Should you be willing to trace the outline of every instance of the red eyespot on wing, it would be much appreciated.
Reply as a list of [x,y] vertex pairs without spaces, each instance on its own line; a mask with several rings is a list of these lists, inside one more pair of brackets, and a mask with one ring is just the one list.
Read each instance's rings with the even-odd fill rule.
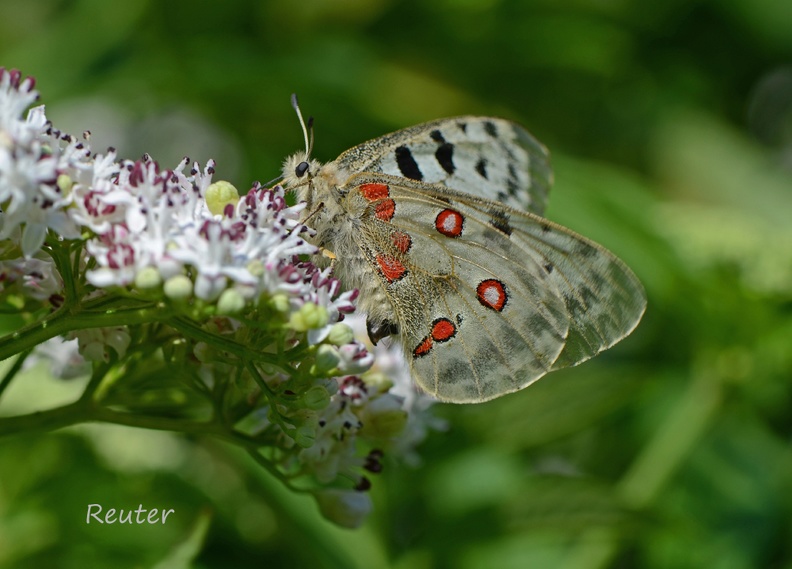
[[393,282],[405,276],[408,271],[400,261],[391,255],[381,254],[376,254],[376,261],[379,267],[381,273],[389,282]]
[[391,240],[394,246],[402,253],[407,253],[411,247],[412,243],[411,237],[406,233],[399,231],[395,231],[390,234]]
[[375,216],[379,219],[383,221],[388,222],[392,219],[395,213],[395,204],[394,200],[390,199],[386,199],[379,202],[375,205]]
[[457,331],[457,327],[452,321],[447,318],[438,318],[433,322],[430,335],[424,338],[413,351],[414,357],[420,357],[429,353],[435,342],[446,342],[455,336]]
[[459,212],[451,209],[443,209],[437,216],[435,222],[435,226],[438,232],[448,237],[458,237],[462,234],[464,218]]
[[375,201],[389,197],[389,189],[388,185],[380,183],[367,183],[359,186],[359,189],[364,198],[370,201]]
[[433,322],[431,333],[431,338],[438,342],[445,342],[452,338],[456,333],[457,329],[451,320],[444,318],[439,318]]
[[477,297],[480,303],[486,307],[501,312],[505,306],[508,298],[504,284],[498,280],[492,279],[488,279],[481,282],[477,287]]
[[425,337],[414,350],[413,353],[414,357],[420,357],[425,355],[429,353],[432,348],[433,341],[431,336]]

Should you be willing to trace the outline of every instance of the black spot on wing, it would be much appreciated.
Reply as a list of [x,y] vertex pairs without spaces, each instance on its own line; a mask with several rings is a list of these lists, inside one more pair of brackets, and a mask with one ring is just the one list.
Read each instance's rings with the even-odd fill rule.
[[513,163],[509,163],[507,169],[508,167],[508,176],[506,182],[508,191],[511,196],[516,196],[519,191],[519,185],[518,176],[515,167]]
[[453,157],[454,145],[449,143],[442,143],[435,152],[435,156],[438,162],[445,171],[449,174],[453,174],[456,168],[453,162]]
[[495,208],[491,208],[488,212],[490,216],[489,224],[507,235],[511,235],[512,231],[512,228],[509,223],[509,215],[502,210]]
[[484,128],[487,134],[493,137],[497,137],[498,134],[497,129],[494,123],[490,121],[485,121],[484,124]]
[[506,182],[508,194],[513,197],[517,195],[519,191],[519,186],[516,181],[511,178],[507,178]]
[[423,180],[423,175],[409,148],[405,146],[400,146],[395,149],[395,152],[397,165],[403,176],[415,180]]
[[551,263],[548,263],[543,266],[543,267],[549,275],[553,271],[554,267]]
[[431,131],[430,136],[435,142],[440,143],[445,143],[445,139],[440,131],[436,129],[436,130]]
[[485,179],[488,179],[487,168],[486,170],[487,162],[485,158],[480,158],[475,167],[478,174]]
[[458,122],[457,125],[463,133],[466,133],[467,127],[467,123],[463,122]]
[[575,248],[575,253],[584,257],[589,258],[596,256],[598,253],[597,249],[589,243],[583,241],[579,241]]

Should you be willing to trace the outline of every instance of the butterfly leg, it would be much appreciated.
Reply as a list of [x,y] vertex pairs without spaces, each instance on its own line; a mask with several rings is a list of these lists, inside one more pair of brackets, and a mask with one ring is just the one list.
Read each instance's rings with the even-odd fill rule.
[[394,335],[399,333],[399,328],[397,324],[387,320],[374,323],[371,319],[367,319],[366,325],[369,338],[371,342],[375,345],[382,339],[387,336]]

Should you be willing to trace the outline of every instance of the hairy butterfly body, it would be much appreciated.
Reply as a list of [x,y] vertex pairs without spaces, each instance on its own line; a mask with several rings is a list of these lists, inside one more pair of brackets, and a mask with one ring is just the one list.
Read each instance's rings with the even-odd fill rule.
[[546,149],[519,125],[499,118],[465,116],[423,123],[367,142],[346,151],[334,161],[323,165],[309,157],[310,149],[288,158],[284,166],[284,185],[299,190],[298,198],[307,202],[306,223],[317,231],[313,242],[335,255],[334,272],[346,287],[360,289],[359,308],[366,313],[371,341],[394,334],[402,344],[416,384],[438,399],[451,402],[482,402],[525,387],[548,372],[583,362],[627,336],[641,319],[646,303],[643,287],[630,269],[610,252],[574,232],[542,218],[552,176]]

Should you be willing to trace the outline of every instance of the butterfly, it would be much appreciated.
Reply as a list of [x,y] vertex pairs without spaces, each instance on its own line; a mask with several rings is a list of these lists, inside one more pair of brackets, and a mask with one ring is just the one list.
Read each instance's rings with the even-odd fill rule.
[[358,308],[367,314],[367,328],[372,343],[393,335],[402,344],[415,384],[439,400],[457,403],[483,402],[523,388],[547,373],[581,363],[629,335],[641,319],[646,305],[645,291],[634,273],[618,258],[598,244],[542,217],[552,180],[548,151],[520,125],[497,117],[463,116],[426,122],[365,142],[342,153],[337,159],[324,165],[309,156],[313,145],[293,97],[305,136],[307,149],[288,158],[284,164],[282,184],[306,203],[303,222],[316,231],[312,241],[333,259],[334,273],[346,287],[360,289]]

